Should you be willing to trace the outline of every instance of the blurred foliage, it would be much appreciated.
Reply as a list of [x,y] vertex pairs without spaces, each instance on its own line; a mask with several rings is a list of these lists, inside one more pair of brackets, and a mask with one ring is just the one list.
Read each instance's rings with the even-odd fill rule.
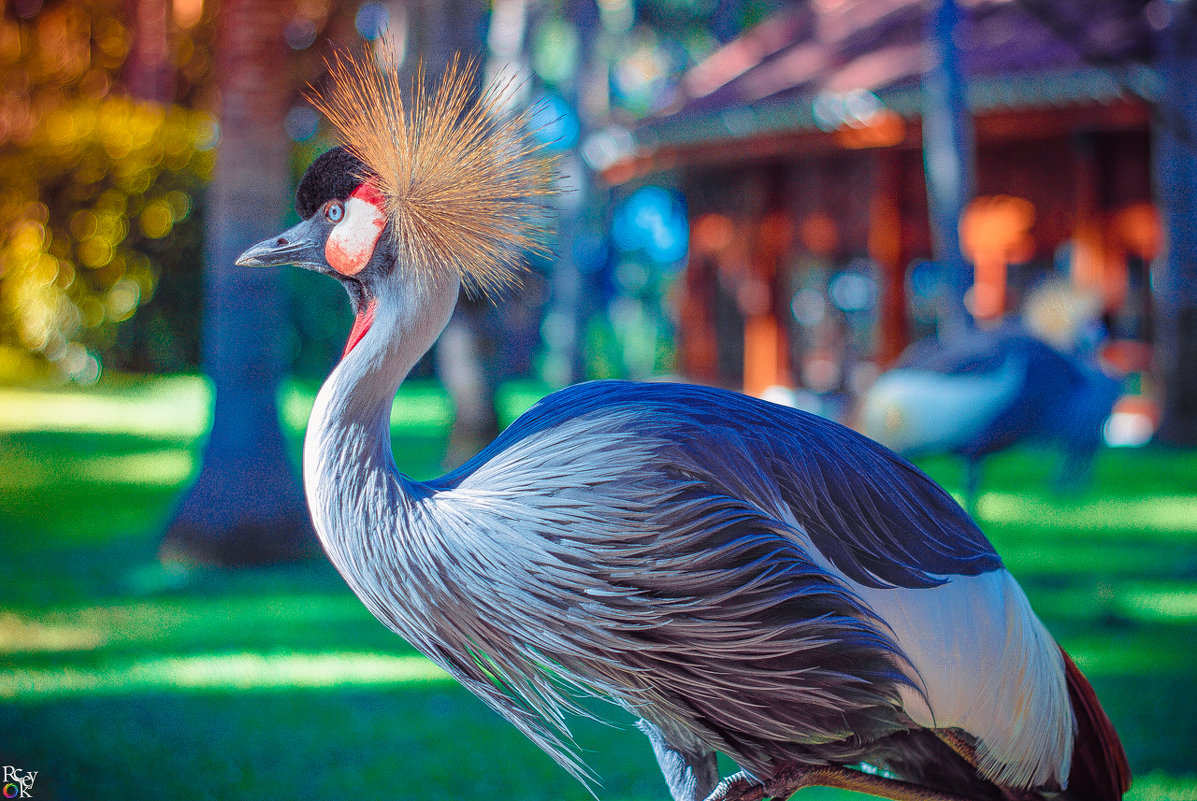
[[607,88],[612,116],[615,121],[631,122],[671,107],[677,100],[677,87],[685,71],[703,60],[719,47],[788,4],[780,0],[596,0],[598,29],[588,34],[581,29],[576,7],[558,0],[545,0],[531,27],[528,52],[531,67],[545,87],[560,91],[576,79],[580,67],[587,58],[585,43],[589,38],[595,57],[607,72]]
[[[94,380],[102,367],[155,372],[194,368],[198,364],[203,252],[203,190],[212,172],[218,127],[212,118],[195,108],[216,108],[212,69],[217,3],[198,0],[15,0],[0,9],[0,219],[0,374],[28,373],[30,364],[78,381]],[[777,8],[780,0],[595,0],[594,7],[546,0],[533,6],[526,44],[528,60],[546,89],[564,92],[587,60],[607,74],[606,103],[611,120],[628,122],[671,105],[680,75],[714,49]],[[335,285],[302,274],[288,279],[298,297],[316,293],[320,303],[296,304],[297,316],[285,337],[295,370],[304,375],[321,375],[339,348],[346,322]],[[286,36],[305,77],[317,84],[323,72],[324,41],[352,38],[353,20],[386,4],[306,0],[296,5]],[[319,121],[304,102],[298,102],[287,123],[300,171],[327,142],[317,135]],[[171,105],[134,97],[137,92],[175,101]],[[406,23],[418,28],[417,12]]]
[[[217,127],[209,115],[178,106],[128,98],[120,89],[129,61],[132,33],[120,19],[128,4],[117,0],[65,1],[44,8],[32,2],[7,4],[0,22],[0,184],[5,188],[0,205],[0,345],[39,354],[59,375],[86,382],[98,378],[101,362],[133,369],[175,369],[195,364],[198,338],[198,301],[202,255],[202,226],[198,200],[213,170]],[[208,71],[207,59],[188,37],[175,37],[190,46],[173,48],[174,64],[156,65],[176,77],[176,92],[191,96]],[[170,310],[142,316],[137,326],[119,326],[154,299],[164,272],[179,277]]]

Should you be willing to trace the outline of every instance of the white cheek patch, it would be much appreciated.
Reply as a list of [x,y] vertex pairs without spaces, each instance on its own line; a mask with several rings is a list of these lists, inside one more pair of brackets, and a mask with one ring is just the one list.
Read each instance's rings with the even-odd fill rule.
[[326,243],[325,256],[329,265],[343,275],[352,276],[360,272],[368,263],[385,226],[386,220],[381,194],[371,186],[363,185],[353,192],[346,202],[344,219],[332,230]]

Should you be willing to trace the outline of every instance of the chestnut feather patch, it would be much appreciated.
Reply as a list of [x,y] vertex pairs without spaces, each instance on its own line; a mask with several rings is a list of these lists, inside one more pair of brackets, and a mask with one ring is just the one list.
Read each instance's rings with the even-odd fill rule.
[[412,270],[417,281],[443,270],[455,271],[468,289],[493,294],[518,282],[525,251],[544,252],[543,235],[547,220],[546,197],[556,192],[553,159],[531,135],[528,123],[529,112],[503,114],[514,85],[510,80],[492,85],[479,95],[475,90],[476,66],[453,59],[436,87],[428,86],[421,67],[408,88],[403,85],[395,58],[385,51],[378,59],[367,50],[357,56],[338,52],[329,62],[330,86],[309,95],[312,103],[335,127],[347,151],[364,165],[364,175],[382,194],[402,269]]
[[1088,681],[1065,651],[1060,647],[1064,659],[1069,696],[1077,721],[1077,733],[1068,785],[1069,796],[1097,801],[1119,801],[1129,789],[1131,776],[1128,760],[1117,733]]

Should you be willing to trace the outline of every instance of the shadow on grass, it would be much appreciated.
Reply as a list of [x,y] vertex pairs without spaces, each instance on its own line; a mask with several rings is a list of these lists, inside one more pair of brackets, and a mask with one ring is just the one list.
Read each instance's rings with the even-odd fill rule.
[[[375,799],[478,798],[569,801],[590,798],[584,789],[477,700],[451,682],[406,685],[383,690],[290,688],[274,692],[142,693],[49,701],[32,706],[0,706],[0,724],[6,732],[21,732],[21,746],[5,749],[4,759],[40,771],[37,798],[274,799],[329,798]],[[603,798],[660,798],[663,788],[647,745],[636,732],[583,723],[580,736],[594,747],[605,779]]]

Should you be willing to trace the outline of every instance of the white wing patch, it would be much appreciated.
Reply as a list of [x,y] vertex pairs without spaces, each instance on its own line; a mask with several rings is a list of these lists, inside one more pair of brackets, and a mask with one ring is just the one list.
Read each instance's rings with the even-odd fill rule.
[[892,628],[897,641],[917,671],[926,696],[905,687],[901,692],[905,712],[918,723],[929,728],[959,728],[978,738],[978,769],[989,780],[1017,787],[1065,785],[1071,765],[1075,723],[1067,691],[1063,661],[1057,644],[1031,609],[1023,591],[1007,570],[1002,569],[975,576],[952,576],[946,584],[928,589],[872,589],[856,585],[855,590]]

